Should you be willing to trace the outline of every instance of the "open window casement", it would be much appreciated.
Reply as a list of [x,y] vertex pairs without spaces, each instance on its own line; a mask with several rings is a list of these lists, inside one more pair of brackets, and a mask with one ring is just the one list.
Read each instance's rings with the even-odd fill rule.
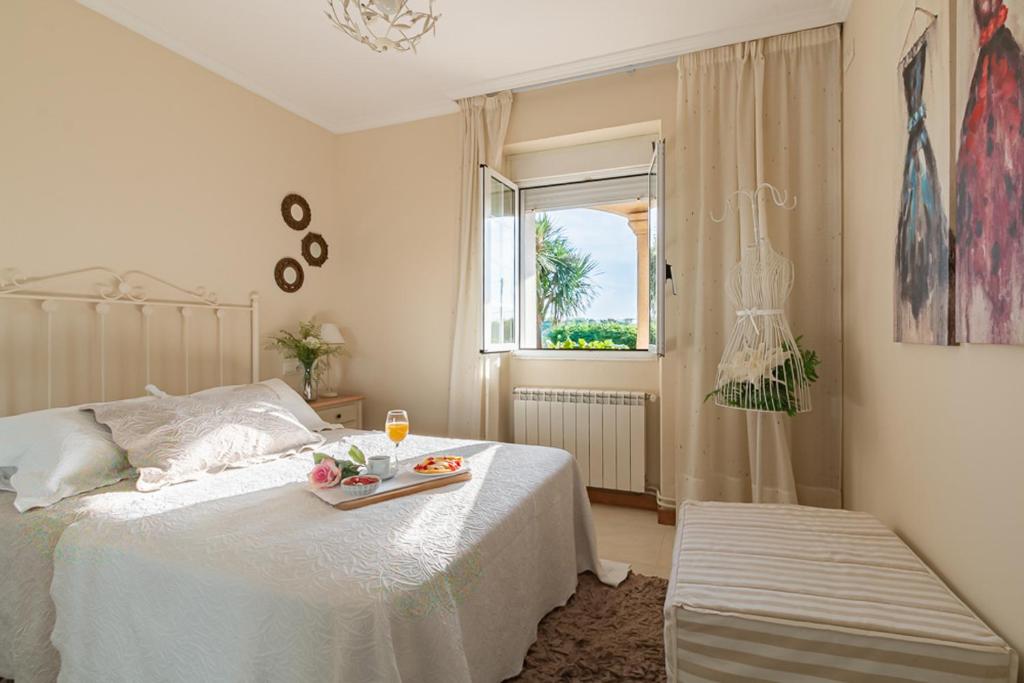
[[665,164],[664,139],[655,142],[648,178],[649,200],[648,204],[649,275],[651,284],[650,309],[650,337],[649,348],[662,357],[665,352],[665,291],[668,275],[668,269],[665,259]]
[[482,276],[481,353],[512,351],[516,348],[518,336],[519,192],[518,186],[486,166],[481,165],[482,216],[481,225]]

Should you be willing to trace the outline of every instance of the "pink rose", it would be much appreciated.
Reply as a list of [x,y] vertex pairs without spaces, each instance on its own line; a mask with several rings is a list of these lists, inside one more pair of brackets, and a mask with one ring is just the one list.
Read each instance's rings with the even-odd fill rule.
[[329,488],[338,485],[341,479],[341,471],[332,459],[326,458],[314,467],[309,474],[309,481],[312,488],[318,489]]

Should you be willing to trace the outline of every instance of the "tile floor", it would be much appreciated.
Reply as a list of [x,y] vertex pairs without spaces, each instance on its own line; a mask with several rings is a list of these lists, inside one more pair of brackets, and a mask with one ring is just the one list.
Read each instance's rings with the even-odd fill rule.
[[595,504],[592,508],[600,558],[631,563],[634,573],[668,578],[671,570],[672,553],[675,533],[675,526],[658,525],[656,513],[652,511]]

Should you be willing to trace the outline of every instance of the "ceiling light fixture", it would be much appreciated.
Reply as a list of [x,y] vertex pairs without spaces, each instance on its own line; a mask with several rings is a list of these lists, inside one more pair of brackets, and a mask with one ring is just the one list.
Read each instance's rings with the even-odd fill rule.
[[436,23],[440,15],[433,12],[433,0],[427,0],[427,11],[415,11],[408,7],[409,0],[328,0],[327,18],[340,30],[379,53],[391,50],[398,52],[415,51],[417,43],[427,32],[434,32]]

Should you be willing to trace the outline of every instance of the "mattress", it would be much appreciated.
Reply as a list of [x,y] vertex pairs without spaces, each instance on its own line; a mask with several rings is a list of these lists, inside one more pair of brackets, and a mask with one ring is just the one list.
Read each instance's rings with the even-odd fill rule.
[[964,605],[894,533],[868,514],[797,506],[686,502],[679,508],[673,567],[664,609],[666,658],[669,681],[687,682],[767,681],[793,683],[828,680],[941,683],[1017,682],[1018,655]]

